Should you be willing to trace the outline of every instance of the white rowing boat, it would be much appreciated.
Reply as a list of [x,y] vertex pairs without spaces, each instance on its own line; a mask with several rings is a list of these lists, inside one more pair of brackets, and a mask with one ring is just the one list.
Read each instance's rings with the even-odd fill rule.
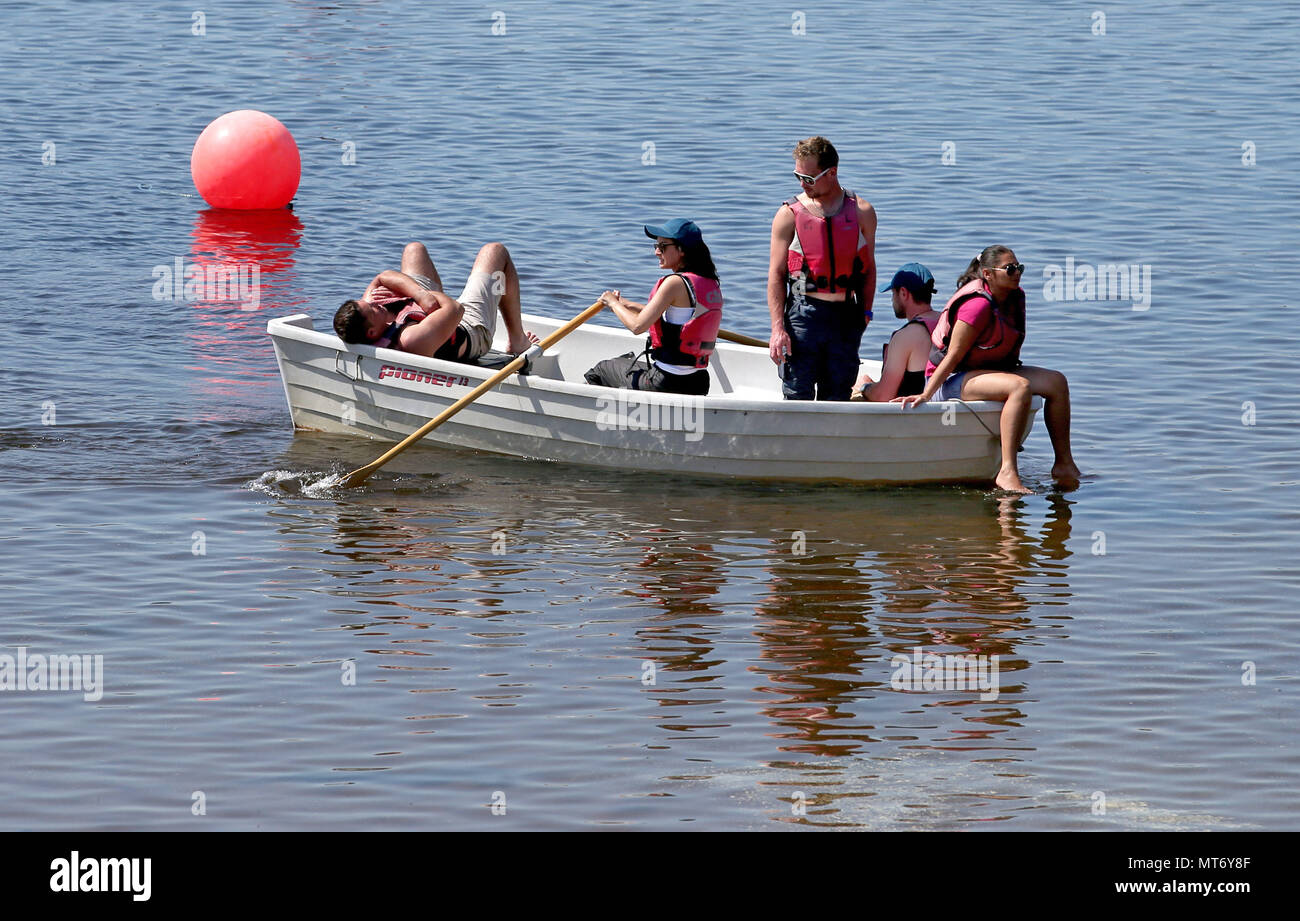
[[[934,402],[904,411],[896,404],[783,401],[777,372],[765,349],[720,341],[709,363],[711,387],[707,398],[598,388],[585,383],[582,374],[599,360],[643,348],[644,337],[590,323],[575,330],[532,363],[530,374],[511,376],[426,437],[429,442],[522,457],[629,469],[736,477],[893,483],[991,481],[999,468],[999,402]],[[316,331],[310,316],[299,314],[268,322],[295,429],[361,435],[390,443],[406,436],[493,374],[493,367],[444,361],[366,345],[345,345],[331,332]],[[564,322],[525,314],[524,326],[543,338]],[[498,328],[495,348],[504,349],[504,329]],[[875,378],[880,362],[864,362]],[[1030,424],[1042,401],[1035,396]]]

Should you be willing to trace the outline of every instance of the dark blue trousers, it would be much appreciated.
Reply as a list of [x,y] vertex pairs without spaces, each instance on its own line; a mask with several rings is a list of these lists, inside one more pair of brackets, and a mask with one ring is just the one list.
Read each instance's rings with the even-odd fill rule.
[[781,367],[783,393],[786,399],[808,400],[847,401],[859,370],[859,348],[866,324],[862,306],[851,301],[831,302],[809,298],[794,299],[785,308],[785,327],[791,338],[791,355]]

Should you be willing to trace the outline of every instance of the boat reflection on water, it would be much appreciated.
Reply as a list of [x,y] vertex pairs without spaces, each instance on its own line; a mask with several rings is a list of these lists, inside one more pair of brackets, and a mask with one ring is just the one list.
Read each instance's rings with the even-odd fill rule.
[[[656,676],[639,691],[665,710],[654,722],[668,739],[759,720],[750,736],[774,739],[768,763],[920,747],[979,752],[988,760],[1031,745],[1023,730],[1032,701],[1030,649],[1065,637],[1071,501],[1060,495],[998,498],[979,491],[950,488],[888,489],[680,480],[669,490],[656,478],[419,446],[404,456],[410,466],[442,469],[444,474],[380,473],[367,487],[315,501],[289,496],[270,510],[281,526],[286,546],[330,547],[313,566],[339,626],[394,643],[412,642],[406,628],[454,629],[442,617],[515,618],[515,624],[599,627],[602,646],[583,650],[590,668],[635,677],[651,662]],[[993,698],[974,687],[900,689],[891,685],[895,656],[911,658],[918,649],[924,654],[999,657]],[[348,437],[298,433],[280,463],[288,469],[350,468],[378,450]],[[514,633],[500,643],[528,647],[527,633]],[[567,664],[583,680],[582,656]]]
[[[776,700],[763,711],[778,724],[782,750],[828,756],[844,756],[888,736],[891,742],[910,741],[914,746],[963,749],[1000,748],[1005,729],[1022,725],[1027,690],[1022,677],[1031,664],[1020,651],[1023,643],[1037,644],[1047,632],[1060,637],[1064,618],[1049,618],[1038,609],[1067,603],[1066,565],[1072,502],[1059,494],[1048,496],[1045,522],[1038,537],[1028,534],[1031,501],[1020,497],[993,498],[972,492],[926,492],[899,501],[893,521],[878,520],[869,535],[836,522],[834,540],[809,539],[804,557],[786,551],[771,566],[771,592],[758,609],[762,664],[753,668],[767,678],[756,690]],[[913,667],[929,656],[990,657],[997,657],[997,675],[985,674],[996,700],[972,681],[957,680],[952,687],[928,686]],[[959,708],[959,724],[930,712],[935,708]],[[845,544],[844,535],[855,534],[857,545]]]
[[[631,539],[639,541],[642,557],[631,572],[638,583],[624,590],[654,615],[635,630],[637,642],[642,651],[642,681],[651,697],[666,705],[695,703],[689,692],[708,691],[711,684],[719,680],[726,666],[717,647],[724,608],[718,603],[720,590],[728,583],[727,567],[733,558],[717,551],[709,540],[685,538],[674,528],[655,527]],[[696,727],[685,717],[662,727],[676,731],[689,731]],[[646,663],[653,664],[654,672],[649,674]]]

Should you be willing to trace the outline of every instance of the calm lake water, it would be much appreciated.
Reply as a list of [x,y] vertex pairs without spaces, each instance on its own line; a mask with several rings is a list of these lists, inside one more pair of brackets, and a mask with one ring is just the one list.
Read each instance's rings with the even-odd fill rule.
[[[15,335],[0,368],[7,410],[0,426],[0,654],[103,656],[102,693],[0,689],[0,827],[7,829],[796,829],[1294,829],[1298,827],[1300,391],[1294,371],[1300,148],[1299,12],[1278,2],[1106,4],[1005,3],[982,10],[967,3],[510,3],[500,5],[288,2],[207,8],[68,2],[2,10],[5,326]],[[414,239],[426,241],[454,293],[481,242],[504,240],[520,266],[526,311],[568,318],[608,286],[648,292],[657,272],[641,223],[685,215],[699,221],[721,270],[730,329],[766,336],[764,290],[770,218],[794,187],[789,148],[818,132],[839,147],[842,181],[877,206],[881,274],[919,259],[948,293],[967,260],[990,242],[1008,243],[1028,266],[1029,360],[1070,376],[1081,489],[1050,492],[1051,451],[1040,423],[1021,458],[1033,495],[1018,500],[971,488],[887,489],[670,479],[418,447],[358,489],[310,499],[301,484],[373,460],[382,444],[292,431],[265,322],[303,310],[324,321]],[[270,111],[295,133],[304,167],[294,212],[222,215],[193,194],[188,155],[207,122],[240,107]],[[177,261],[257,264],[258,301],[154,298],[154,269]],[[915,652],[999,657],[998,693],[901,687],[893,680]],[[1045,266],[1133,265],[1150,300],[1048,297]],[[862,352],[874,357],[894,324],[881,297]]]

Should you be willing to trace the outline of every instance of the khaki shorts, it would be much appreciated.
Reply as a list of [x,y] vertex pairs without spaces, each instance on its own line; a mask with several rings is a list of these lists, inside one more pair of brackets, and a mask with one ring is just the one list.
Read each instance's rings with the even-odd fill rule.
[[499,312],[498,307],[501,294],[494,292],[494,278],[490,272],[474,272],[469,277],[457,300],[465,310],[460,324],[469,333],[469,348],[465,358],[470,359],[479,357],[490,350],[495,333],[496,323]]
[[[500,294],[494,292],[494,279],[492,273],[474,272],[469,277],[461,293],[456,299],[465,310],[459,325],[466,330],[469,341],[468,349],[462,360],[468,361],[479,357],[491,349],[495,331]],[[437,290],[429,277],[416,273],[410,273],[411,277],[428,290]]]

